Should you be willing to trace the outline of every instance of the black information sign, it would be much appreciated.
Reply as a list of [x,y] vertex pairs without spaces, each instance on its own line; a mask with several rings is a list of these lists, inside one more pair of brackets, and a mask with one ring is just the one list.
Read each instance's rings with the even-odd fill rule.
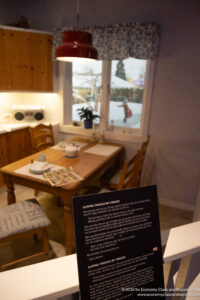
[[76,239],[79,279],[80,283],[81,300],[91,300],[134,299],[138,298],[157,299],[164,299],[163,263],[162,258],[157,195],[156,186],[149,186],[144,187],[98,194],[74,197],[73,202],[74,220]]

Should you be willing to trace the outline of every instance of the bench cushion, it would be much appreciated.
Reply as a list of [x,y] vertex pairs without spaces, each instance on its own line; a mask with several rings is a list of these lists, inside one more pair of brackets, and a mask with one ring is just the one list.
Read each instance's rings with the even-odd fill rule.
[[30,230],[48,226],[50,225],[50,221],[44,212],[39,204],[36,199],[30,199],[26,200],[12,204],[2,208],[0,211],[0,238],[4,238],[15,234],[25,232]]

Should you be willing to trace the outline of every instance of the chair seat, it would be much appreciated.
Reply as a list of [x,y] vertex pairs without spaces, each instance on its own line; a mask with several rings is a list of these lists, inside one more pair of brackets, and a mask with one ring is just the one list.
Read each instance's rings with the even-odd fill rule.
[[101,193],[112,192],[110,190],[103,188],[97,193]]
[[103,176],[102,174],[99,180],[102,187],[107,186],[105,187],[110,186],[111,181],[113,185],[114,184],[117,184],[119,180],[120,176],[121,169],[117,168],[110,168],[103,173]]
[[122,170],[120,170],[122,169],[118,170],[118,172],[111,178],[110,183],[115,184],[117,185],[120,179],[121,173]]
[[51,222],[43,211],[36,199],[29,199],[5,207],[0,210],[0,239],[10,236],[39,228],[49,226]]

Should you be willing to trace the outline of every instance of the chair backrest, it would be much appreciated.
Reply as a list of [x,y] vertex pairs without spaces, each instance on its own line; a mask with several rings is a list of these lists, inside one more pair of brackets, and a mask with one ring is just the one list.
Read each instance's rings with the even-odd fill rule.
[[29,129],[31,140],[32,145],[33,153],[43,150],[49,147],[54,145],[54,140],[53,129],[51,124],[47,125],[43,124],[40,124],[34,127],[30,127]]
[[130,159],[125,161],[122,168],[119,181],[117,185],[117,190],[125,189],[128,188],[133,187],[135,186],[133,180],[134,182],[133,175],[134,171],[135,173],[136,166],[136,162],[138,153],[137,153]]
[[137,177],[137,185],[135,186],[139,186],[140,182],[141,175],[144,161],[147,148],[150,138],[150,137],[149,135],[146,141],[142,143],[140,150],[138,151],[137,166],[137,170],[138,174]]
[[147,141],[143,142],[142,146],[141,147],[134,156],[131,157],[131,159],[125,161],[121,172],[119,181],[117,186],[117,190],[125,189],[127,188],[138,187],[140,183],[140,179],[144,160],[146,151],[150,139],[149,135]]

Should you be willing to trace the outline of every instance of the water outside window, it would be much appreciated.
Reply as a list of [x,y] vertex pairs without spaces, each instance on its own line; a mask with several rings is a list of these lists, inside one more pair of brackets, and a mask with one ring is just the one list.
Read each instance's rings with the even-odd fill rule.
[[[100,106],[101,104],[100,99],[102,76],[102,61],[95,61],[97,62],[85,63],[73,63],[72,68],[72,120],[79,122],[80,120],[79,113],[78,115],[77,109],[83,107],[91,107],[100,116]],[[99,119],[95,119],[95,123],[99,123]]]
[[146,64],[146,60],[137,59],[131,58],[123,60],[116,60],[112,61],[111,83],[110,88],[109,120],[109,125],[121,127],[136,128],[140,128],[141,117],[143,101],[143,94],[145,83]]

